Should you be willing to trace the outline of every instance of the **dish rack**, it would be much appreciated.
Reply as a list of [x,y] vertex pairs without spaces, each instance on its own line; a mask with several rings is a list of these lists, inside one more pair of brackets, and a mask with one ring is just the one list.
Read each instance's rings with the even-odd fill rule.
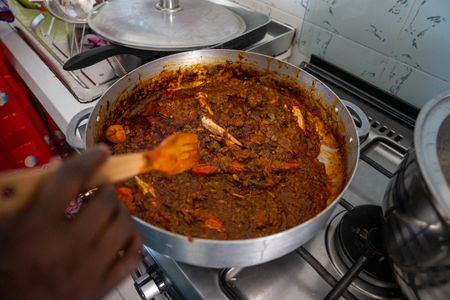
[[41,8],[32,9],[24,7],[16,0],[9,0],[8,3],[17,20],[11,25],[28,44],[37,52],[40,57],[57,77],[62,81],[79,102],[85,103],[93,101],[99,98],[107,88],[119,78],[127,73],[127,71],[122,62],[115,58],[108,59],[90,67],[75,71],[68,72],[62,69],[63,64],[71,57],[92,47],[82,43],[86,35],[91,32],[87,25],[81,24],[71,24],[58,19],[53,16],[48,12]]
[[[146,62],[132,55],[122,55],[109,58],[89,67],[74,71],[65,71],[62,67],[69,58],[93,47],[82,43],[86,36],[94,32],[86,25],[68,23],[54,17],[44,9],[33,9],[22,6],[18,0],[9,0],[8,4],[16,17],[16,21],[10,25],[39,56],[56,76],[68,89],[80,103],[95,102],[117,79]],[[242,50],[265,54],[271,56],[277,56],[288,51],[295,33],[295,29],[272,19],[268,25],[266,36],[260,41]],[[225,0],[214,0],[213,2],[223,5],[237,5]],[[42,0],[35,0],[34,3],[42,4]]]

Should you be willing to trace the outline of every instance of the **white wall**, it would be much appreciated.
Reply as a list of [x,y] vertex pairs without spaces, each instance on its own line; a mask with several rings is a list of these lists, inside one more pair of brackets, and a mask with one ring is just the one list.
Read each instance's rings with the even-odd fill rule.
[[284,17],[284,21],[289,20],[290,24],[296,26],[297,30],[291,61],[296,64],[315,54],[407,101],[419,107],[439,93],[450,89],[450,1],[445,0],[273,0],[232,0],[270,14],[276,18],[280,16]]
[[[303,25],[308,2],[308,0],[229,0],[231,1],[248,8],[268,15],[279,21],[283,22],[295,28],[298,35],[300,33]],[[291,61],[297,64],[304,60],[309,60],[309,58],[302,54],[298,49],[298,47],[294,46],[290,60]]]

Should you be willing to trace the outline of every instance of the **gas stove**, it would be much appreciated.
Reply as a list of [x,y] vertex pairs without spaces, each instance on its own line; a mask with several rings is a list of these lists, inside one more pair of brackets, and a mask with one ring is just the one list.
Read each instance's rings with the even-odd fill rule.
[[[157,293],[164,290],[166,297],[189,299],[336,299],[340,297],[344,299],[401,299],[405,298],[396,282],[391,268],[386,256],[381,235],[381,203],[389,180],[409,149],[412,145],[414,124],[418,111],[401,100],[389,95],[318,58],[313,56],[309,63],[302,63],[301,67],[316,76],[342,98],[358,106],[367,116],[369,123],[368,133],[361,142],[360,159],[356,175],[326,227],[307,243],[288,255],[264,264],[244,268],[210,269],[197,267],[177,262],[146,247],[146,252],[153,262],[153,267],[159,270],[155,276],[156,282],[164,282],[163,288],[152,290]],[[355,122],[358,126],[361,120],[355,117]],[[152,282],[151,286],[159,286]]]
[[[369,121],[367,136],[361,142],[360,162],[354,178],[327,225],[309,242],[287,255],[267,263],[246,268],[211,269],[196,267],[177,262],[146,247],[141,265],[118,290],[120,296],[111,295],[110,299],[188,299],[335,299],[341,292],[344,299],[400,299],[404,298],[393,278],[391,268],[387,262],[379,232],[379,222],[380,206],[389,180],[412,144],[414,123],[418,113],[417,109],[314,56],[308,63],[301,63],[302,67],[326,84],[340,97],[358,106],[366,115]],[[19,68],[19,72],[34,91],[42,92],[42,98],[55,96],[57,101],[67,101],[61,106],[52,100],[45,109],[56,108],[57,122],[64,132],[68,120],[78,111],[62,112],[62,106],[79,110],[86,106],[69,103],[95,101],[112,83],[126,72],[121,61],[110,59],[88,68],[74,72],[62,71],[62,65],[73,53],[70,37],[80,33],[80,28],[70,28],[49,19],[47,13],[40,22],[38,11],[29,15],[19,14],[22,18],[13,25],[15,33],[7,33],[2,39]],[[289,56],[288,50],[295,30],[272,19],[265,39],[245,49],[283,59]],[[32,57],[22,42],[18,40],[16,34],[22,38],[64,85],[65,91],[56,84],[39,86],[39,78],[45,78],[47,83],[54,78],[39,71],[42,63],[30,64],[26,57]],[[49,26],[62,30],[59,35],[49,36]],[[355,117],[357,125],[363,121]]]

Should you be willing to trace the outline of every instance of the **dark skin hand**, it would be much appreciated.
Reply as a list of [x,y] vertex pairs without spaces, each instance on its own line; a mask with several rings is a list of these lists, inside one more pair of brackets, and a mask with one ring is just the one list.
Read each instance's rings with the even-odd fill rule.
[[112,185],[102,186],[74,218],[68,219],[64,212],[68,202],[86,189],[85,185],[94,172],[105,160],[108,155],[107,147],[97,147],[64,162],[58,171],[48,179],[28,206],[22,210],[0,221],[0,299],[96,299],[100,299],[116,286],[136,267],[142,245],[141,238],[135,230],[127,210],[117,199]]

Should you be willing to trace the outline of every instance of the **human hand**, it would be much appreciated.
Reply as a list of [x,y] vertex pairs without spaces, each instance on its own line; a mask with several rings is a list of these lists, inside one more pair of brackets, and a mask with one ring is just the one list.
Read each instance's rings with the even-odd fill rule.
[[0,297],[7,299],[101,299],[134,269],[139,259],[139,252],[142,246],[141,238],[136,232],[126,208],[117,200],[112,184],[101,187],[73,219],[68,219],[63,212],[69,201],[73,199],[81,192],[85,191],[86,185],[95,171],[106,159],[108,152],[105,147],[97,147],[64,162],[59,170],[49,178],[26,208],[0,221]]

